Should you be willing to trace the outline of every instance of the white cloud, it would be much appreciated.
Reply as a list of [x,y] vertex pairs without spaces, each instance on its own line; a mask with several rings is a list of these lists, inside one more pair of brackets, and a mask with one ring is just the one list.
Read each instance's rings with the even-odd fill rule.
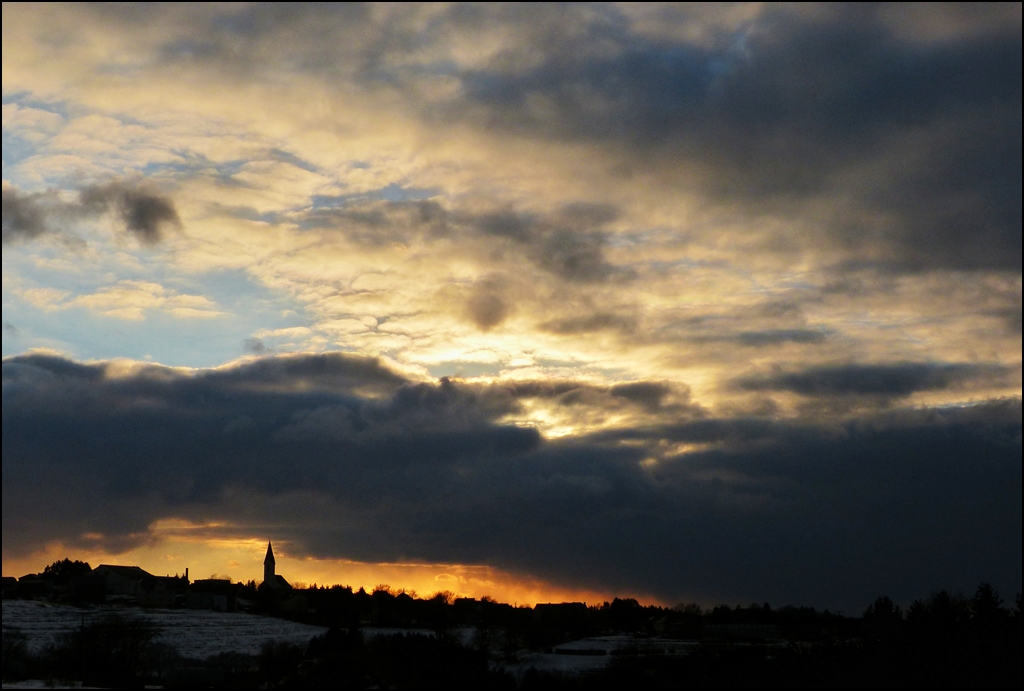
[[93,293],[81,294],[71,297],[71,291],[49,288],[29,288],[14,291],[24,300],[44,311],[54,311],[75,308],[82,308],[107,317],[135,321],[144,320],[148,314],[160,312],[184,319],[225,317],[225,312],[218,310],[216,303],[202,295],[182,294],[151,281],[123,280],[113,285],[103,287]]

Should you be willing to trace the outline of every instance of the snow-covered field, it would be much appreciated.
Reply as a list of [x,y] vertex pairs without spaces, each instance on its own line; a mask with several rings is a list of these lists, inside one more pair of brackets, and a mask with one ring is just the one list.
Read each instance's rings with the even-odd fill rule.
[[95,619],[112,613],[149,620],[160,629],[158,641],[169,645],[184,657],[201,659],[224,652],[257,654],[265,641],[282,641],[304,646],[313,637],[324,633],[328,629],[269,617],[240,613],[225,613],[200,610],[158,609],[144,609],[108,606],[81,608],[38,601],[5,599],[2,603],[2,624],[4,631],[15,627],[25,634],[30,652],[37,652],[61,635]]
[[614,656],[628,651],[640,654],[671,655],[687,655],[700,645],[698,641],[658,639],[638,639],[628,635],[613,635],[609,636],[592,637],[564,643],[557,646],[550,653],[530,651],[521,651],[514,663],[503,662],[499,666],[520,681],[524,673],[531,668],[541,671],[571,676],[608,667]]
[[[24,635],[30,651],[38,652],[63,634],[91,621],[112,613],[149,620],[159,628],[158,641],[169,645],[184,657],[201,659],[224,652],[257,654],[265,641],[282,641],[304,646],[313,637],[324,633],[328,629],[270,617],[240,613],[224,613],[200,610],[145,609],[109,606],[82,608],[39,601],[19,600],[2,600],[2,624],[4,631],[17,627]],[[529,669],[573,675],[606,667],[616,653],[629,649],[648,654],[686,654],[699,644],[695,641],[639,640],[629,636],[602,636],[563,643],[550,652],[520,651],[516,662],[497,665],[519,678]],[[368,639],[383,635],[408,634],[434,636],[434,632],[418,629],[382,628],[363,628],[362,633]],[[466,627],[454,632],[464,645],[471,645],[476,630]]]

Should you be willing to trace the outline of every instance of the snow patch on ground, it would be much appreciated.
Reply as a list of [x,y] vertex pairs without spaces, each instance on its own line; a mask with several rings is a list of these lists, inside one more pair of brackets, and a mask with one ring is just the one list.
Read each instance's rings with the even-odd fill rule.
[[111,614],[137,618],[152,622],[159,629],[158,642],[169,645],[184,657],[201,659],[224,652],[257,654],[266,641],[279,641],[304,646],[314,637],[327,632],[326,628],[253,614],[173,609],[148,609],[108,606],[82,608],[40,601],[22,600],[2,600],[2,625],[5,632],[14,628],[24,633],[29,651],[37,653],[64,634],[92,621]]

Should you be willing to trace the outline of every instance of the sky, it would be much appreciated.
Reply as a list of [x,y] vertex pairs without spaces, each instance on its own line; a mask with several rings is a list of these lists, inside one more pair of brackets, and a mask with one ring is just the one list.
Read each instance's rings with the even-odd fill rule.
[[651,602],[807,604],[858,613],[880,594],[905,602],[943,588],[971,592],[984,580],[1012,599],[1021,586],[1022,5],[509,4],[346,5],[3,4],[3,575],[21,576],[64,556],[202,577],[261,578],[266,541],[273,539],[280,573],[293,581],[440,590],[523,603],[632,596]]

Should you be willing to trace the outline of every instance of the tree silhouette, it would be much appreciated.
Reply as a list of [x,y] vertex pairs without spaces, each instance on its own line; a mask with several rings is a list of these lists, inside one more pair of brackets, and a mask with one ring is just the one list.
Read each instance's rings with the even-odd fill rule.
[[58,583],[64,584],[76,577],[90,573],[92,570],[91,566],[86,562],[76,560],[72,561],[67,558],[57,561],[45,567],[42,575],[52,578]]
[[976,592],[970,603],[972,613],[975,618],[984,621],[990,621],[998,618],[1007,613],[1002,606],[1003,602],[998,593],[989,583],[982,583],[978,587]]

